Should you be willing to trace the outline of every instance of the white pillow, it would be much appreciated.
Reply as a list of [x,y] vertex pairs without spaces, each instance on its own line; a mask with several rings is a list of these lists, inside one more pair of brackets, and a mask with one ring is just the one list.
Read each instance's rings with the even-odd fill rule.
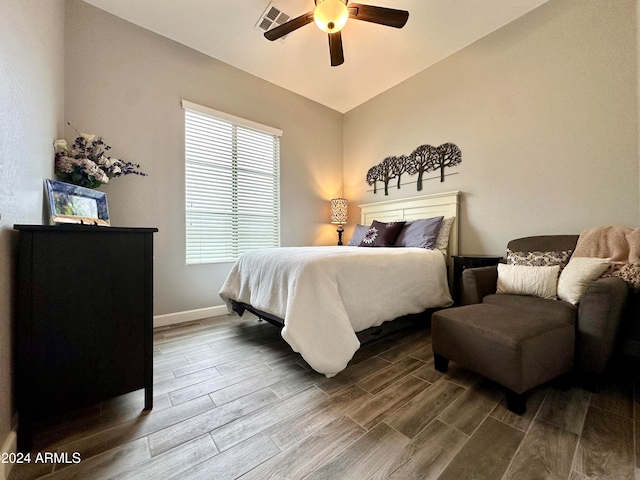
[[433,249],[438,249],[442,251],[446,255],[447,250],[448,246],[450,233],[455,217],[445,217],[442,222],[437,236],[435,245]]
[[582,295],[593,281],[600,277],[610,265],[610,258],[582,257],[572,257],[567,265],[563,270],[558,282],[558,297],[562,300],[566,301],[574,305],[578,303]]
[[559,270],[559,266],[535,266],[498,264],[497,293],[523,295],[529,295],[549,299],[557,299],[557,286]]

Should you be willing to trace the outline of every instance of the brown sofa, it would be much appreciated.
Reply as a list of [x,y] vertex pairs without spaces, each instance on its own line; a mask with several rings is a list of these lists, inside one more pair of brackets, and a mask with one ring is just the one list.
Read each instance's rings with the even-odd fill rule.
[[[483,267],[464,270],[462,280],[462,306],[436,312],[432,318],[433,349],[436,368],[445,372],[450,359],[506,387],[509,408],[516,413],[523,413],[526,405],[525,392],[556,377],[575,370],[592,389],[606,368],[613,354],[629,289],[626,283],[619,278],[601,278],[591,283],[577,306],[560,300],[550,300],[531,296],[496,294],[497,267]],[[509,242],[508,249],[521,252],[574,250],[578,235],[554,235],[522,238]]]

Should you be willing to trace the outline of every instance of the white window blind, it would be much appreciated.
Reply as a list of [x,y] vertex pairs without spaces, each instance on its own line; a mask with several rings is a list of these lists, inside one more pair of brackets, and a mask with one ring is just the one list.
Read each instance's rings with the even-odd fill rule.
[[186,264],[214,263],[234,261],[241,253],[255,248],[276,247],[280,245],[279,196],[279,147],[281,131],[188,102],[182,101],[185,112],[186,215]]

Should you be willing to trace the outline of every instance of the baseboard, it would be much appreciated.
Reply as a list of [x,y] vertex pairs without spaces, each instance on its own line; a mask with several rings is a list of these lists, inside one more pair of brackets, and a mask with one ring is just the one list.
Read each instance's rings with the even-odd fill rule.
[[199,320],[215,316],[225,315],[229,312],[225,304],[217,306],[210,307],[193,310],[154,316],[154,328],[171,325],[187,322]]
[[[5,458],[11,454],[16,454],[17,450],[17,436],[15,431],[10,431],[2,444],[2,448],[0,451],[0,458]],[[0,480],[7,480],[13,465],[13,463],[6,463],[0,462]]]

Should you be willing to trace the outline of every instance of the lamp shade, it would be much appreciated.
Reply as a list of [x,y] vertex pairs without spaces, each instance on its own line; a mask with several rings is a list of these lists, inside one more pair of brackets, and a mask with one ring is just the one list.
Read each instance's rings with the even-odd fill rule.
[[341,0],[321,0],[317,5],[314,11],[314,20],[319,29],[327,33],[335,33],[341,30],[346,25],[349,15],[346,4]]
[[341,198],[335,198],[331,200],[331,223],[336,224],[343,224],[347,223],[347,199]]

